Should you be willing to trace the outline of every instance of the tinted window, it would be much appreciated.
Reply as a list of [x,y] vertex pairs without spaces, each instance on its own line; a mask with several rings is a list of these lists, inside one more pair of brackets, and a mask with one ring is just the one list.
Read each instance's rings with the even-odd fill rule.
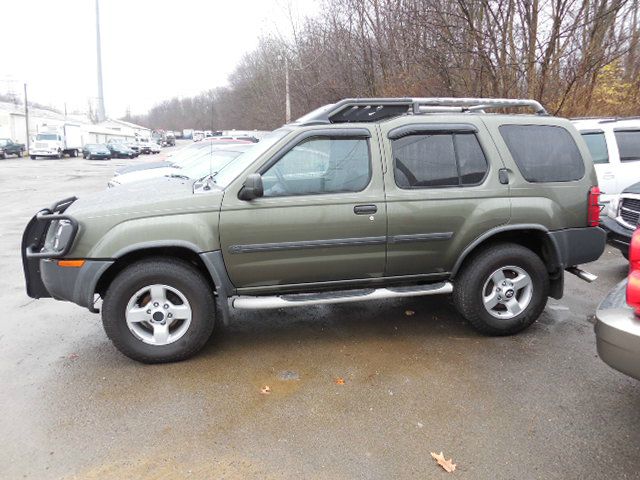
[[474,134],[443,134],[436,133],[432,134],[409,135],[392,141],[396,184],[401,188],[417,188],[467,185],[478,184],[484,177],[487,170],[487,163],[482,150]]
[[619,150],[621,161],[629,161],[640,160],[640,131],[614,131]]
[[499,127],[500,132],[511,154],[524,178],[530,182],[562,182],[578,180],[584,176],[585,169],[582,157],[570,133],[563,127],[543,125],[504,125]]
[[455,143],[460,176],[462,185],[469,185],[476,184],[482,181],[487,171],[487,161],[475,135],[467,134],[455,134],[454,139]]
[[370,181],[371,172],[368,143],[367,139],[314,137],[303,141],[288,152],[275,164],[262,174],[265,197],[318,194],[362,191]]
[[584,139],[591,154],[594,164],[600,164],[609,163],[608,151],[604,133],[599,132],[597,133],[586,133],[582,134],[583,139]]

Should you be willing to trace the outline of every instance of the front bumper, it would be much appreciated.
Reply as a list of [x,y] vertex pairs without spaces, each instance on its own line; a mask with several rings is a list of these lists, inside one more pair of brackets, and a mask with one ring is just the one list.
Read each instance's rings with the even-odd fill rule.
[[608,216],[601,217],[600,227],[607,233],[607,243],[615,248],[616,248],[626,255],[628,255],[629,247],[633,231],[622,226],[614,219]]
[[633,311],[626,303],[626,279],[611,290],[599,306],[596,315],[595,331],[598,354],[603,361],[613,368],[634,378],[640,379],[640,320],[635,315]]
[[56,259],[41,259],[40,264],[41,280],[50,297],[59,300],[69,301],[86,308],[95,313],[98,313],[94,306],[94,299],[97,283],[102,274],[113,264],[113,261],[97,260],[85,260],[82,267],[61,267]]
[[[40,211],[30,220],[23,234],[21,250],[27,293],[32,298],[51,298],[70,301],[95,312],[94,303],[94,294],[97,283],[101,275],[113,262],[109,260],[86,260],[81,267],[61,267],[58,263],[58,259],[63,258],[71,249],[79,228],[77,221],[68,215],[64,215],[64,211],[75,201],[75,196],[56,203],[51,207]],[[60,251],[49,251],[44,248],[45,240],[50,224],[56,220],[68,220],[74,227],[67,243]]]
[[34,156],[56,156],[60,153],[56,150],[54,149],[33,149],[29,150],[29,155]]

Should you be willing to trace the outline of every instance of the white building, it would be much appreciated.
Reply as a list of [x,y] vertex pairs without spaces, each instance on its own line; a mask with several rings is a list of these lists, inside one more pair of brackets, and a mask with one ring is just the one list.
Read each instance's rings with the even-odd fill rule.
[[[125,121],[110,119],[98,124],[91,123],[87,116],[79,115],[64,115],[54,111],[41,108],[29,107],[29,137],[33,138],[38,132],[61,126],[66,123],[80,124],[82,132],[82,144],[93,143],[105,143],[111,140],[148,141],[151,136],[151,130],[147,128]],[[27,144],[27,136],[24,105],[7,102],[0,102],[0,138],[10,138],[20,143]]]
[[97,126],[105,128],[111,131],[120,133],[123,136],[129,138],[135,138],[144,141],[149,141],[151,137],[151,130],[145,127],[121,120],[109,119],[97,125]]

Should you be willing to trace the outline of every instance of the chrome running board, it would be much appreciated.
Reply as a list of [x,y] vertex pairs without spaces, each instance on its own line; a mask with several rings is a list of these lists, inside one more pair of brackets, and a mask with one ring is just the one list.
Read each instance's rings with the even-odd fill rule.
[[598,279],[597,275],[591,273],[574,266],[575,267],[570,267],[566,269],[566,271],[589,283],[593,282]]
[[451,293],[454,286],[449,282],[440,282],[435,284],[412,286],[378,288],[308,293],[289,294],[273,296],[238,296],[230,298],[232,307],[236,309],[272,309],[313,305],[341,303],[371,300],[398,298]]

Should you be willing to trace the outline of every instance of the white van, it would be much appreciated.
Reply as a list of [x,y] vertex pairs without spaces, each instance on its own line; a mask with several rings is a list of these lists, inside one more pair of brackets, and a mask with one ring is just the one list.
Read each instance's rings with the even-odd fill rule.
[[608,204],[613,200],[627,187],[640,181],[640,118],[628,118],[624,119],[612,118],[596,118],[592,119],[579,119],[573,120],[573,124],[583,137],[591,153],[594,162],[601,194],[600,199],[603,204]]

